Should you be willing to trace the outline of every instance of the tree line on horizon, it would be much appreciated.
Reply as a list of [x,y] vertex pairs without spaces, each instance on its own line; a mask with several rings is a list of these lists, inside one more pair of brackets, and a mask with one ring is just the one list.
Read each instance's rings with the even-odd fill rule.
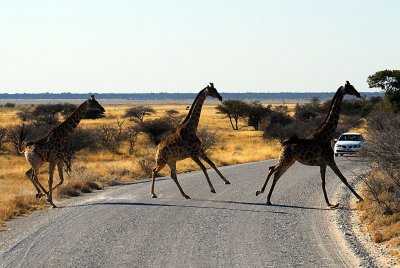
[[[94,94],[101,99],[116,99],[139,100],[158,100],[162,99],[185,100],[193,99],[197,93],[168,93],[164,92],[156,93],[68,93],[50,93],[0,93],[0,99],[10,100],[17,99],[86,99],[89,94]],[[224,99],[256,100],[277,100],[281,101],[288,100],[310,100],[314,97],[317,97],[323,100],[331,99],[335,92],[281,92],[277,93],[269,92],[253,92],[235,93],[225,92],[227,93],[221,93]],[[367,97],[383,96],[383,92],[365,92],[361,93]]]

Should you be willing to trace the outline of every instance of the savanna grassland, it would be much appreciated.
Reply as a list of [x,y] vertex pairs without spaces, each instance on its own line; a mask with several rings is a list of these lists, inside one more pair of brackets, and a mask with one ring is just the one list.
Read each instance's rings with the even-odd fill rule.
[[[274,104],[270,108],[278,116],[273,128],[272,117],[260,125],[260,130],[254,130],[245,119],[239,120],[239,130],[233,130],[230,121],[225,115],[218,112],[216,102],[203,105],[198,132],[205,130],[214,138],[214,143],[208,154],[217,166],[230,165],[276,158],[279,156],[281,145],[279,140],[294,134],[305,137],[325,119],[329,103],[305,103],[299,106],[293,103],[285,106]],[[139,132],[135,137],[133,145],[125,138],[115,146],[108,148],[101,146],[95,150],[88,148],[79,151],[73,159],[71,173],[65,176],[65,182],[55,193],[55,203],[61,199],[76,196],[115,185],[129,183],[135,180],[149,178],[154,164],[154,158],[157,148],[149,135]],[[383,173],[388,171],[374,169],[372,173],[364,179],[362,185],[365,202],[360,203],[357,208],[364,212],[360,219],[375,242],[398,247],[400,235],[398,205],[396,197],[395,185]],[[44,197],[40,200],[35,199],[36,190],[24,174],[29,167],[24,157],[15,153],[15,148],[4,143],[0,145],[0,225],[7,220],[34,210],[49,207]],[[368,107],[368,102],[347,102],[343,109],[337,132],[337,134],[347,131],[361,132],[369,143],[373,144],[373,140],[379,138],[387,141],[388,145],[397,140],[397,128],[392,116],[375,119],[378,123],[390,119],[386,125],[392,127],[383,133],[380,125],[371,128],[375,115],[364,116],[353,112]],[[135,104],[105,104],[105,117],[93,120],[89,119],[82,120],[79,126],[80,130],[95,130],[90,134],[107,136],[108,130],[128,132],[140,123],[136,120],[131,120],[123,115]],[[154,113],[145,116],[144,122],[149,122],[168,117],[168,112],[173,111],[180,121],[185,117],[188,111],[189,102],[172,104],[145,104],[154,109]],[[33,109],[32,105],[20,105],[15,107],[0,107],[0,131],[22,123],[17,113],[24,109]],[[200,169],[190,158],[177,163],[178,172],[186,172]],[[47,187],[48,169],[45,163],[40,172],[39,177],[43,185]],[[367,160],[372,163],[378,161],[375,150]],[[160,172],[161,176],[170,174],[167,167]],[[306,119],[310,111],[314,111],[314,117]],[[391,254],[399,256],[398,250],[393,249]],[[285,126],[281,124],[282,120],[290,120]],[[376,134],[388,133],[382,138]],[[56,171],[54,181],[59,179]],[[62,115],[58,120],[63,120]],[[101,142],[101,138],[95,142]]]
[[[140,133],[135,141],[133,153],[129,153],[129,142],[122,142],[114,152],[106,149],[94,152],[85,149],[79,152],[73,161],[71,174],[65,176],[65,182],[56,192],[56,200],[64,197],[73,196],[110,186],[123,183],[128,183],[138,179],[148,178],[154,163],[153,159],[156,151],[156,146],[150,142],[148,137]],[[250,127],[244,127],[246,122],[240,122],[241,130],[233,130],[228,119],[223,114],[218,114],[214,104],[204,104],[200,120],[199,129],[206,129],[218,134],[218,143],[209,154],[210,158],[219,166],[236,164],[275,158],[278,157],[281,146],[278,140],[272,139],[268,140],[264,139],[262,131],[256,131]],[[31,182],[23,175],[29,167],[23,155],[10,154],[4,151],[0,153],[0,224],[10,218],[47,206],[44,197],[40,200],[35,199],[36,192]],[[131,127],[137,123],[122,117],[127,109],[133,105],[124,104],[122,105],[104,105],[106,112],[104,118],[93,120],[81,120],[80,128],[87,129],[99,127],[106,125],[116,127],[123,122],[122,127],[124,129]],[[157,113],[146,116],[144,120],[152,120],[164,116],[167,110],[177,110],[182,117],[187,114],[187,104],[160,104],[150,105]],[[16,113],[22,108],[18,106],[14,108],[0,108],[0,128],[20,123]],[[177,163],[178,172],[185,172],[200,169],[192,160],[188,159]],[[43,185],[47,185],[48,172],[46,163],[41,169],[39,177]],[[161,175],[169,175],[168,167],[161,170]],[[54,181],[58,181],[58,175],[56,171]],[[293,110],[294,106],[289,104],[289,110]]]

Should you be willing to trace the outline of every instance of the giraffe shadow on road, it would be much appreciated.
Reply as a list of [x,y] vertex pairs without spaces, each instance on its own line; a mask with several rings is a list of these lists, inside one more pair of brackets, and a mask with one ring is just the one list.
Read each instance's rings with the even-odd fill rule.
[[301,209],[312,210],[319,210],[323,211],[328,210],[334,210],[330,208],[308,207],[306,206],[286,205],[282,205],[276,204],[269,205],[265,203],[261,202],[261,203],[252,202],[236,201],[210,200],[194,199],[192,200],[206,201],[220,203],[237,204],[241,205],[258,206],[268,207],[287,208]]
[[[93,204],[77,205],[80,206],[134,206],[157,207],[174,207],[196,209],[207,209],[224,210],[228,211],[247,212],[267,213],[278,214],[289,214],[286,212],[281,211],[265,210],[246,209],[234,208],[223,207],[211,206],[192,205],[172,204],[154,203],[140,202],[130,202],[128,201],[124,202],[120,201],[116,202],[111,202],[107,201],[109,202],[91,203]],[[199,201],[201,200],[196,200]]]

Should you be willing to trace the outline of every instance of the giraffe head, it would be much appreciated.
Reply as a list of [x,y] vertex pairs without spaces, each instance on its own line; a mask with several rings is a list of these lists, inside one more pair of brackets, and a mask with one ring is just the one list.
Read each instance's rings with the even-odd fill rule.
[[101,112],[105,112],[105,110],[97,101],[94,96],[95,95],[91,95],[91,96],[92,97],[87,100],[88,108],[96,110],[100,110]]
[[350,81],[346,81],[346,82],[345,86],[341,87],[343,88],[343,92],[344,94],[353,95],[357,97],[357,98],[361,98],[361,96],[359,92],[348,82]]
[[206,92],[207,90],[208,96],[210,96],[216,98],[221,101],[222,101],[222,97],[218,92],[216,88],[215,88],[213,83],[209,83],[211,84],[206,87]]

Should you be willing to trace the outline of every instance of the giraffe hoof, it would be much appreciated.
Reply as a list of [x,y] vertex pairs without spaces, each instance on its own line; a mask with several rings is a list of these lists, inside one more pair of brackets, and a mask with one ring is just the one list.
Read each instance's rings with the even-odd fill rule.
[[333,208],[337,208],[339,205],[339,203],[338,203],[334,205],[330,204],[328,204],[328,207]]
[[228,181],[225,181],[226,186],[227,185],[232,184]]
[[266,205],[272,205],[272,204],[269,200],[268,202],[267,200]]
[[187,199],[191,199],[190,196],[186,195],[184,195],[184,198]]
[[51,201],[53,200],[48,199],[47,200],[52,207],[53,208],[57,208],[57,206]]
[[256,195],[257,197],[260,193],[261,195],[261,191],[256,191]]
[[37,198],[35,199],[39,199],[44,196],[44,194],[40,192],[41,193],[37,193],[35,197]]
[[156,194],[152,194],[152,198],[157,198]]
[[212,194],[213,193],[216,193],[215,189],[211,189]]

